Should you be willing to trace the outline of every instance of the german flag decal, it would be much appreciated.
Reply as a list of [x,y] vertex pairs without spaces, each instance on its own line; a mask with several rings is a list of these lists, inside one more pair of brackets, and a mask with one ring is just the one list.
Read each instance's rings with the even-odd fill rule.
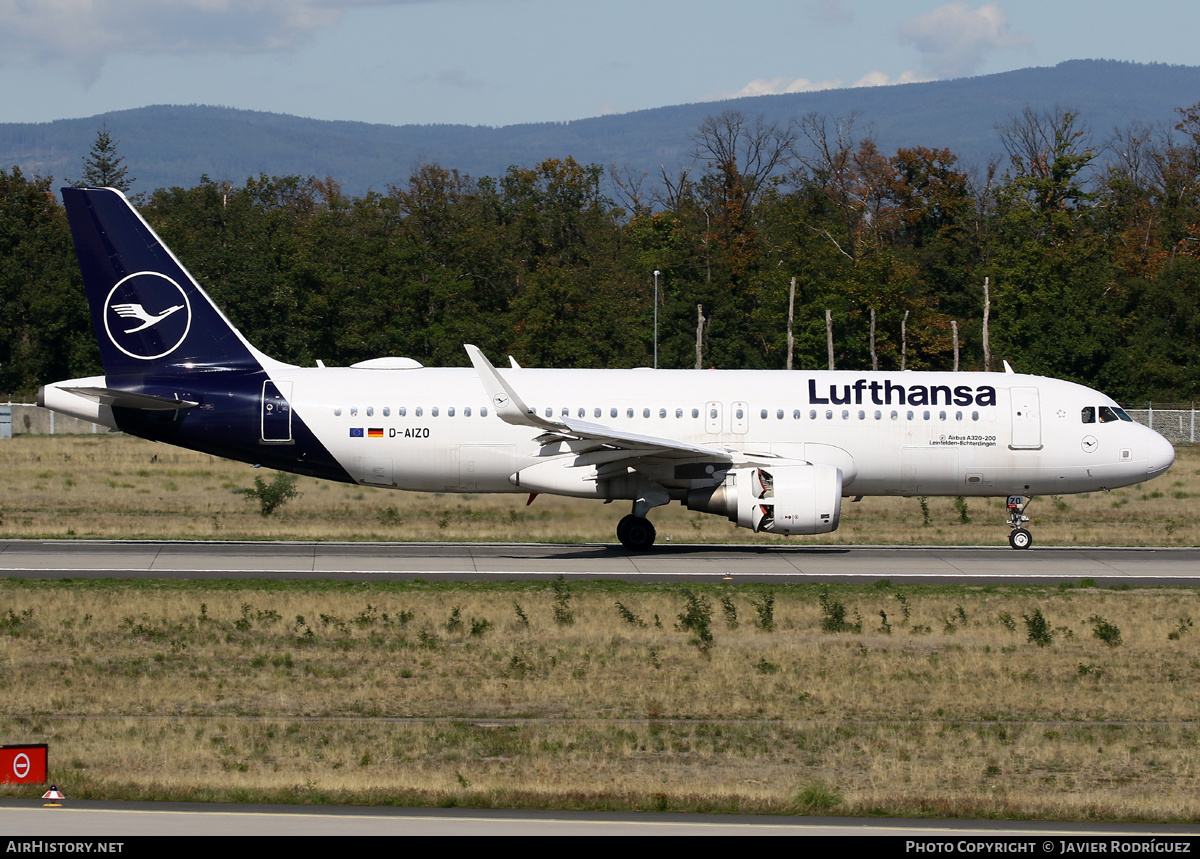
[[368,437],[373,438],[384,438],[384,430],[381,428],[368,428]]

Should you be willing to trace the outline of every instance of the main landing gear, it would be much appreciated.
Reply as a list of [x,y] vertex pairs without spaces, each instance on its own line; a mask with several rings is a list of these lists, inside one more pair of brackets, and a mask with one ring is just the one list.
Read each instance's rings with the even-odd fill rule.
[[1024,496],[1009,496],[1007,502],[1008,520],[1011,530],[1009,538],[1010,546],[1014,549],[1028,549],[1032,543],[1032,534],[1022,525],[1029,521],[1029,517],[1024,515],[1024,510],[1032,500],[1026,502]]
[[649,519],[631,514],[621,519],[617,527],[617,538],[625,548],[632,551],[641,551],[649,549],[654,543],[656,536],[656,531]]
[[667,504],[670,500],[668,493],[658,484],[642,478],[638,490],[638,495],[633,502],[631,513],[620,520],[617,527],[617,536],[622,545],[629,551],[645,551],[653,546],[656,536],[656,530],[647,517],[648,512],[653,508]]

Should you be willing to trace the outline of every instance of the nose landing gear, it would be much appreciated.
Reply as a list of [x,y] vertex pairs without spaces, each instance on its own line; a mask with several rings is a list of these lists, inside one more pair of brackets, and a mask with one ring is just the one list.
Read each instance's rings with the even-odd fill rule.
[[1014,549],[1028,549],[1032,543],[1032,534],[1022,526],[1029,521],[1029,517],[1024,514],[1024,510],[1032,500],[1032,496],[1027,503],[1024,496],[1009,496],[1007,502],[1008,520],[1011,530],[1009,539],[1010,546]]

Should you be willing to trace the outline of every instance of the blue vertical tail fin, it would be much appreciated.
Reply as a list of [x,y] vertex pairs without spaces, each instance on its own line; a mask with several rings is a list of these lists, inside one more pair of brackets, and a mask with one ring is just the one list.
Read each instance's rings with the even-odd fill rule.
[[256,370],[275,363],[258,351],[240,334],[120,191],[109,188],[62,188],[62,194],[106,374],[110,376],[169,375],[207,370]]

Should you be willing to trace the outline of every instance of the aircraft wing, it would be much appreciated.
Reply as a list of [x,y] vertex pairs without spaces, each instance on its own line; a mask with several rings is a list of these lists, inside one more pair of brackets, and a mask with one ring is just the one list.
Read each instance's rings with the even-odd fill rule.
[[594,442],[599,446],[629,451],[632,457],[702,458],[730,462],[743,456],[742,452],[707,446],[691,444],[667,438],[627,432],[600,424],[564,417],[555,419],[540,417],[526,404],[476,346],[468,344],[465,347],[498,416],[507,423],[540,430],[545,441],[577,439]]

